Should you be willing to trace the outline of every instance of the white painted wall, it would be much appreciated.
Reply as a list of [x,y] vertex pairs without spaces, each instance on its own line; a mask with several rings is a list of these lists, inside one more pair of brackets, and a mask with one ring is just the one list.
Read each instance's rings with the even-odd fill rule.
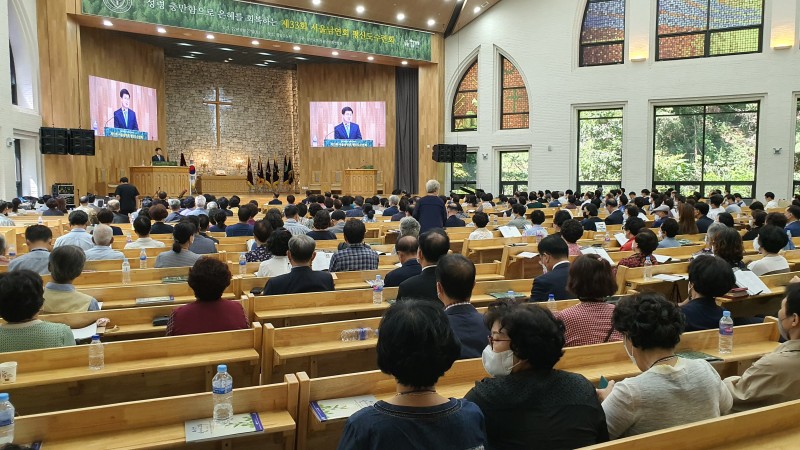
[[[38,132],[41,125],[39,87],[39,62],[36,13],[36,2],[28,0],[0,0],[0,199],[8,200],[16,196],[16,186],[14,146],[7,145],[10,139],[22,139],[23,176],[28,177],[23,180],[23,193],[28,194],[30,190],[27,178],[34,177],[40,188],[42,168],[38,147]],[[13,105],[11,101],[10,74],[9,39],[14,50],[18,89],[18,105]]]
[[[653,131],[653,105],[736,100],[761,100],[759,143],[756,180],[758,197],[770,189],[783,199],[790,195],[792,187],[795,129],[795,106],[800,87],[800,54],[797,44],[797,0],[766,0],[763,52],[755,54],[659,62],[655,61],[656,0],[627,0],[625,65],[578,68],[578,45],[585,0],[503,0],[461,31],[445,40],[446,124],[446,142],[463,144],[478,151],[478,185],[495,194],[499,187],[498,150],[507,147],[531,147],[529,190],[574,188],[577,182],[577,108],[600,106],[624,106],[623,187],[637,190],[652,185]],[[531,101],[531,130],[499,130],[499,51],[512,60],[525,77]],[[450,115],[453,96],[458,82],[476,54],[479,61],[479,131],[452,133]],[[630,62],[632,53],[648,55],[646,62]],[[788,41],[794,44],[789,50],[776,50],[771,47]],[[774,154],[773,147],[784,149],[779,156]]]

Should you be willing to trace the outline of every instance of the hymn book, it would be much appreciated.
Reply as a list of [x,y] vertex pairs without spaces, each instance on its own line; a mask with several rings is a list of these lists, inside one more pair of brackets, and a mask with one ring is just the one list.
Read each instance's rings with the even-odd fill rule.
[[372,395],[359,396],[344,398],[325,400],[314,401],[310,402],[310,406],[321,423],[332,420],[349,418],[352,415],[363,408],[371,406],[377,401],[376,397]]
[[185,422],[185,439],[187,443],[215,440],[230,436],[260,433],[264,430],[259,414],[255,413],[236,414],[232,416],[229,422],[225,424],[215,424],[212,418],[188,421]]

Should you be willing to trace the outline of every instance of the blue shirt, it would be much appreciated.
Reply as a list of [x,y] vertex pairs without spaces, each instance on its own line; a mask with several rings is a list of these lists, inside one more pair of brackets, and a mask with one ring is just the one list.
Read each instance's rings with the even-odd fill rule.
[[85,251],[93,247],[94,243],[90,234],[85,229],[79,228],[75,228],[66,234],[58,238],[54,244],[54,248],[66,245],[73,245],[79,247]]
[[800,237],[800,221],[795,221],[786,225],[785,230],[790,232],[791,233],[791,237]]
[[667,237],[658,243],[658,248],[672,248],[681,247],[681,243],[676,239]]
[[383,401],[376,402],[373,406],[364,408],[354,414],[348,419],[338,446],[338,450],[372,450],[387,449],[422,450],[437,449],[470,450],[484,449],[487,444],[484,416],[478,406],[468,400],[451,398],[447,403],[431,407],[408,407],[393,405]]
[[33,249],[26,253],[15,258],[9,263],[8,268],[9,271],[20,270],[30,270],[42,275],[49,274],[49,260],[50,252],[45,249]]
[[232,225],[227,226],[225,230],[227,238],[228,237],[253,236],[253,225],[237,223]]
[[109,246],[102,246],[96,245],[91,248],[85,251],[86,259],[87,261],[98,260],[121,260],[126,259],[124,255],[121,251],[114,250]]

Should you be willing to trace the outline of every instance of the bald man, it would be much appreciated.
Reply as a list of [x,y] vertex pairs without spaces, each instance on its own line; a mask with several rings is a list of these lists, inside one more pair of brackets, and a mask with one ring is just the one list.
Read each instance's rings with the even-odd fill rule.
[[420,274],[422,269],[420,264],[417,259],[418,245],[418,241],[415,236],[409,235],[400,238],[395,245],[395,249],[402,266],[388,273],[385,278],[385,287],[397,287],[401,283],[407,279]]

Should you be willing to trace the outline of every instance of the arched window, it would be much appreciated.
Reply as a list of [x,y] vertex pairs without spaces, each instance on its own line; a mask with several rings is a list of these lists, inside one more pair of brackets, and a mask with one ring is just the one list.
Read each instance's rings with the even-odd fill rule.
[[625,24],[625,0],[587,0],[582,25],[580,45],[580,66],[591,66],[617,64],[622,64],[624,60]]
[[477,130],[478,116],[478,63],[476,60],[466,72],[459,83],[453,102],[452,113],[452,132],[469,131],[473,131]]
[[657,60],[668,60],[693,58],[762,52],[763,16],[763,0],[658,0],[657,35]]
[[527,90],[521,74],[517,68],[505,57],[501,56],[501,92],[502,96],[501,111],[501,129],[527,129],[529,126],[529,100]]

